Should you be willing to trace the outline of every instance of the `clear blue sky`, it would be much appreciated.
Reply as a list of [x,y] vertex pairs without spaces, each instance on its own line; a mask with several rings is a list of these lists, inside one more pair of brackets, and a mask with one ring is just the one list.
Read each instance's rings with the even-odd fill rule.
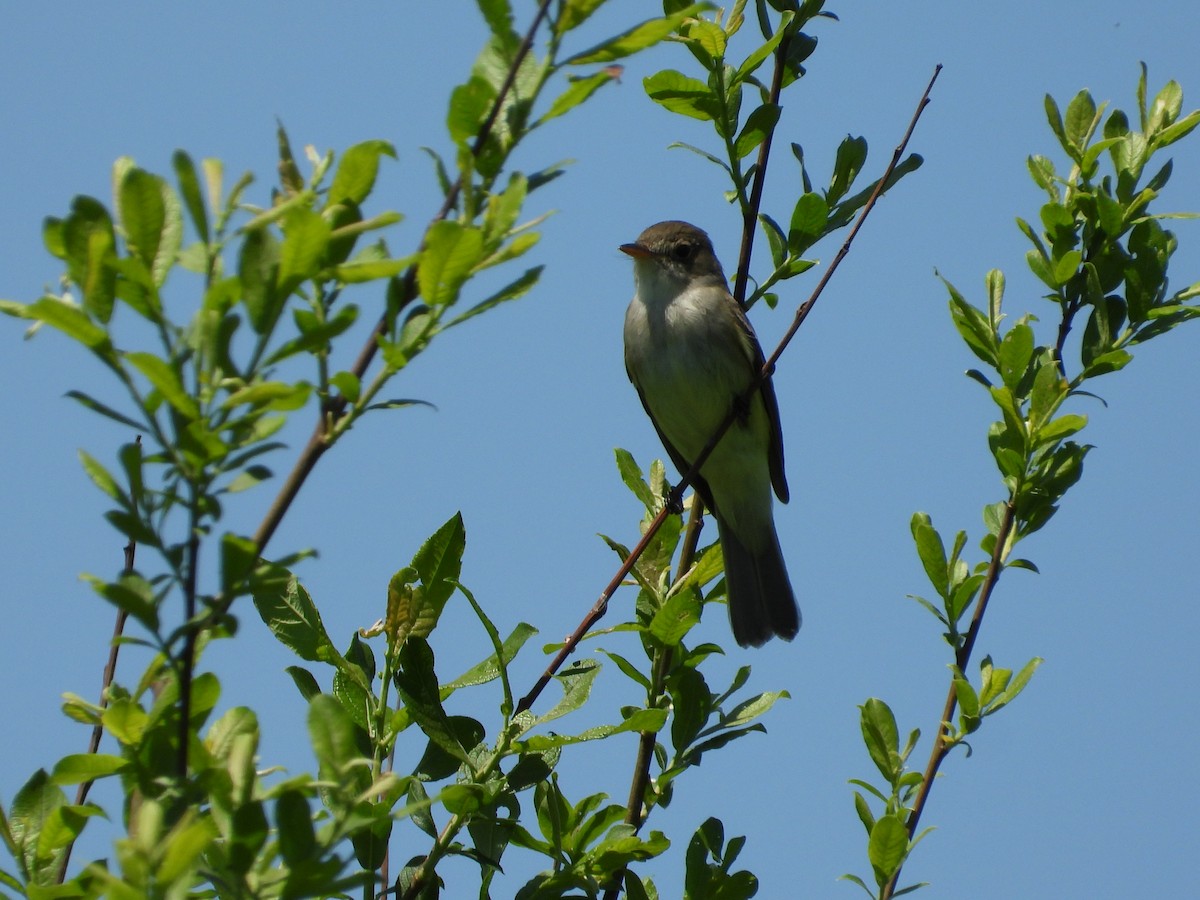
[[[1186,111],[1200,104],[1200,31],[1191,2],[1088,0],[986,4],[864,0],[831,4],[842,22],[821,24],[809,76],[789,93],[766,208],[783,218],[798,181],[783,142],[802,142],[814,173],[828,172],[832,151],[847,132],[869,139],[869,173],[880,172],[936,62],[946,66],[912,146],[928,162],[884,200],[776,374],[793,500],[776,515],[805,621],[796,642],[730,654],[726,669],[752,662],[756,687],[791,691],[758,734],[705,759],[655,826],[676,838],[671,853],[650,865],[664,897],[675,895],[690,830],[709,814],[750,839],[741,861],[763,879],[759,897],[856,897],[857,889],[834,881],[844,871],[867,875],[864,837],[846,780],[875,774],[858,736],[857,705],[873,695],[892,703],[902,726],[931,736],[944,698],[948,657],[934,621],[905,595],[928,590],[908,532],[910,514],[924,509],[945,532],[967,528],[977,548],[981,505],[1003,497],[984,437],[995,412],[981,389],[960,374],[975,362],[953,332],[935,268],[978,302],[989,267],[1009,274],[1008,312],[1051,314],[1028,270],[1014,216],[1035,219],[1041,200],[1024,167],[1027,154],[1057,151],[1041,110],[1046,91],[1065,102],[1080,88],[1132,110],[1139,59],[1148,62],[1152,92],[1172,77],[1184,86]],[[703,126],[659,111],[642,93],[641,78],[663,67],[687,67],[687,53],[668,45],[629,62],[623,81],[531,142],[516,162],[530,171],[567,156],[578,162],[533,200],[530,211],[557,210],[532,257],[548,267],[534,295],[444,337],[396,383],[394,393],[437,405],[370,417],[320,465],[271,550],[317,545],[322,555],[301,570],[338,644],[379,616],[388,578],[441,522],[461,508],[469,534],[463,579],[505,630],[526,619],[550,642],[572,629],[614,570],[615,559],[595,533],[632,543],[639,511],[616,477],[611,449],[626,446],[644,464],[662,452],[623,371],[619,329],[632,284],[629,262],[615,248],[658,219],[684,218],[709,229],[728,268],[735,256],[738,223],[714,167],[667,144],[711,141]],[[1198,439],[1196,324],[1138,350],[1133,366],[1097,386],[1110,405],[1078,404],[1091,418],[1086,474],[1049,527],[1021,548],[1043,571],[1004,577],[977,650],[1014,669],[1036,654],[1047,660],[1024,695],[946,765],[923,823],[938,826],[904,872],[930,898],[1183,896],[1194,890],[1197,706],[1191,690],[1200,617],[1193,566],[1200,486],[1191,452]],[[401,160],[387,164],[373,203],[408,215],[389,243],[397,256],[413,243],[438,202],[423,144],[445,148],[443,110],[483,38],[472,2],[430,4],[13,5],[0,32],[3,139],[0,143],[0,297],[33,300],[61,271],[41,246],[41,218],[64,213],[76,193],[108,198],[110,165],[121,154],[163,173],[176,147],[259,175],[250,197],[264,202],[274,174],[276,116],[296,146],[339,149],[372,137],[394,141]],[[74,386],[107,392],[98,368],[53,333],[23,344],[19,323],[0,324],[3,440],[0,667],[5,682],[0,796],[6,804],[33,769],[85,748],[87,732],[58,713],[63,691],[96,696],[113,614],[76,576],[118,570],[122,540],[99,518],[105,506],[76,463],[78,447],[106,459],[130,436],[62,398]],[[224,683],[224,703],[255,706],[264,719],[263,761],[303,772],[313,765],[295,729],[302,704],[283,668],[294,662],[246,606],[241,635],[205,658]],[[580,749],[564,774],[566,790],[626,796],[633,740]],[[484,638],[456,600],[434,644],[445,678],[486,653]],[[1178,145],[1166,207],[1200,209],[1200,135]],[[763,344],[774,343],[821,270],[784,291],[782,310],[754,310]],[[1200,224],[1179,222],[1173,286],[1200,280]],[[272,494],[267,486],[231,507],[229,527],[249,531]],[[623,0],[596,18],[592,38],[658,5]],[[545,662],[531,645],[516,670],[524,687]],[[614,672],[606,708],[637,699]],[[730,644],[723,615],[707,616],[702,632]],[[451,868],[448,895],[463,896],[474,875]],[[99,839],[81,851],[91,857],[109,852]],[[494,896],[516,892],[510,877]]]

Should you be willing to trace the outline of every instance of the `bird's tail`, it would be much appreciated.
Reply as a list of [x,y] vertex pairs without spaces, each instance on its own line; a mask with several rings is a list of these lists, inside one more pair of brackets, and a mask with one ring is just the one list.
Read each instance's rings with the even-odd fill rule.
[[760,646],[776,635],[790,641],[799,631],[801,617],[792,589],[774,525],[770,522],[769,531],[760,542],[761,546],[753,550],[742,541],[734,529],[718,518],[718,526],[724,559],[730,619],[734,636],[740,646]]

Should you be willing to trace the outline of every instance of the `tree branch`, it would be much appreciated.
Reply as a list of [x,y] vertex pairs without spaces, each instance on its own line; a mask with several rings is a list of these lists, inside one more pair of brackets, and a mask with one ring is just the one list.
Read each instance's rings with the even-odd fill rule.
[[[960,673],[964,672],[975,645],[990,598],[1001,574],[1009,536],[1015,523],[1015,498],[1010,498],[1005,507],[1004,515],[972,619],[963,643],[956,653],[956,665]],[[946,741],[952,727],[951,721],[957,707],[957,698],[952,679],[929,759],[917,796],[906,822],[909,841],[914,839],[919,821],[940,766],[951,748]],[[896,869],[880,896],[880,900],[890,900],[894,893],[902,867]]]

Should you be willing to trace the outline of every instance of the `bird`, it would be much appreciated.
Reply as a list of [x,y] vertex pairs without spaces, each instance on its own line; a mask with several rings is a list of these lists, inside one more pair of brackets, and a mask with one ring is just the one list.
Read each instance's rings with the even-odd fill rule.
[[693,480],[693,488],[716,519],[725,568],[729,614],[733,635],[741,647],[760,646],[776,635],[789,642],[799,632],[801,620],[774,522],[772,491],[785,504],[789,500],[778,406],[771,378],[764,379],[748,400],[743,397],[765,364],[761,346],[740,303],[733,296],[708,234],[692,224],[671,219],[648,227],[633,241],[618,248],[634,260],[635,294],[626,311],[623,334],[626,371],[671,460],[685,474],[732,409],[738,415]]

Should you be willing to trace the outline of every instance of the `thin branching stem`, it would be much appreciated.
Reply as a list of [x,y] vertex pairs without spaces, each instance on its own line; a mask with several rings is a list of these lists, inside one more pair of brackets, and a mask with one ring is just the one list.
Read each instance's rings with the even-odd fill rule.
[[[738,263],[733,288],[733,296],[744,305],[758,215],[760,210],[771,146],[775,128],[770,128],[760,146],[748,205],[744,212],[742,236]],[[771,104],[778,105],[781,92],[791,34],[781,40],[775,52],[775,61],[769,98]]]
[[[124,629],[129,613],[124,609],[118,609],[116,617],[107,661],[102,674],[102,684],[98,705],[102,710],[108,706],[108,691],[114,679]],[[123,574],[127,576],[134,574],[137,544],[131,537],[123,549],[124,562]],[[74,843],[73,839],[65,847],[57,875],[57,883],[62,884],[65,880]],[[91,732],[87,753],[92,756],[98,752],[104,729],[102,723],[96,723]],[[95,779],[88,779],[78,785],[75,800],[76,807],[84,804]],[[136,434],[134,443],[141,449],[141,434]]]
[[[970,626],[956,654],[956,665],[959,672],[964,672],[973,651],[989,601],[1003,569],[1009,538],[1015,525],[1015,498],[1010,498],[1007,503]],[[946,699],[934,742],[918,793],[905,823],[910,841],[916,837],[919,821],[940,766],[952,747],[948,740],[953,728],[951,723],[957,707],[957,696],[952,680]],[[881,893],[880,900],[890,900],[895,891],[902,867],[896,869]]]
[[185,632],[183,648],[177,671],[179,695],[179,723],[177,755],[177,776],[181,782],[187,778],[191,707],[191,689],[194,671],[196,648],[200,625],[195,622],[200,544],[199,517],[199,499],[197,487],[192,483],[189,501],[189,530],[186,547],[184,580],[183,589]]
[[[650,781],[650,770],[659,731],[648,731],[639,733],[639,740],[624,822],[634,827],[635,832],[639,831],[644,821],[645,794]],[[694,558],[703,524],[703,506],[697,501],[693,503],[686,528],[675,581],[679,581],[689,570]],[[650,688],[647,694],[647,708],[655,708],[661,699],[673,660],[672,647],[660,647],[654,659]],[[614,877],[604,894],[604,900],[615,900],[619,896],[625,870],[621,869]]]

